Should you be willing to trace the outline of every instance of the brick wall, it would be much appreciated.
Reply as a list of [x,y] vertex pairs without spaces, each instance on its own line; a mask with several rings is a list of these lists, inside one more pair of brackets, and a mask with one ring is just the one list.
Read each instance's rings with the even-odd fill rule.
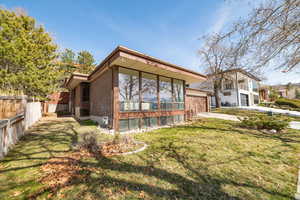
[[91,81],[90,90],[90,115],[97,118],[97,116],[99,120],[95,119],[93,120],[100,121],[102,116],[103,117],[107,116],[109,121],[109,126],[113,125],[112,124],[113,111],[112,108],[113,99],[112,80],[112,69],[109,69],[106,71],[100,76],[92,82]]
[[69,92],[56,92],[54,93],[49,96],[50,100],[49,103],[52,104],[68,104],[69,100]]

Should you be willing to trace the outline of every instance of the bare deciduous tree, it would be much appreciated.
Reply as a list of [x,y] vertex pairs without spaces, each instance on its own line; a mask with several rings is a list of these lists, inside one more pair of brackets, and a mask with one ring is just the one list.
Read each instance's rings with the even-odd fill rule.
[[252,63],[251,67],[254,69],[265,67],[270,64],[277,69],[283,69],[284,71],[288,71],[300,66],[300,0],[269,0],[258,7],[253,9],[249,16],[246,19],[238,21],[235,25],[232,31],[230,31],[226,36],[231,36],[236,33],[239,39],[237,51],[243,51],[243,54],[248,54],[248,58],[251,58]]
[[216,103],[216,107],[221,107],[220,93],[222,88],[222,82],[226,79],[230,79],[232,78],[225,73],[222,73],[227,70],[236,68],[238,67],[236,64],[239,56],[239,52],[235,50],[236,45],[228,40],[223,35],[219,34],[211,34],[202,38],[204,42],[202,48],[198,52],[199,54],[206,73],[208,74],[208,82],[212,85],[214,92]]

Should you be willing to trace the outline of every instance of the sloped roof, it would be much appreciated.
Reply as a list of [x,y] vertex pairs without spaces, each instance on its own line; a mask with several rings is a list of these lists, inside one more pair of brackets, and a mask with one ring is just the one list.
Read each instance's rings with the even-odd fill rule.
[[[261,79],[249,72],[248,72],[245,70],[241,68],[237,68],[233,69],[229,69],[222,72],[220,72],[220,74],[224,73],[239,72],[257,81],[261,81]],[[212,76],[212,74],[208,74],[207,76]]]

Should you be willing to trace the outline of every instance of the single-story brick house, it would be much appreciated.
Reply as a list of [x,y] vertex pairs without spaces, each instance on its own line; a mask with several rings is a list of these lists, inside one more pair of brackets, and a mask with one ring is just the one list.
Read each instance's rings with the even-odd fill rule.
[[206,76],[149,56],[122,46],[119,46],[111,53],[97,66],[90,75],[74,73],[64,85],[70,90],[70,111],[76,118],[81,119],[88,118],[98,122],[103,127],[117,131],[127,131],[133,129],[146,128],[150,127],[167,125],[183,121],[193,116],[198,112],[209,112],[209,98],[205,91],[186,88],[188,84],[205,81]]

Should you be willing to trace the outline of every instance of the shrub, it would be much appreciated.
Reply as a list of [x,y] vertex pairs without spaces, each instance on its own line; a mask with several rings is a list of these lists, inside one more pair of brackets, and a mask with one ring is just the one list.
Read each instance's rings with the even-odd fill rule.
[[296,99],[300,99],[300,90],[298,89],[297,88],[295,92],[296,94]]
[[243,127],[248,128],[261,130],[265,129],[266,130],[276,130],[276,132],[279,132],[285,129],[289,126],[290,119],[288,118],[279,117],[271,116],[267,116],[259,115],[259,116],[243,118],[241,121],[240,125]]
[[259,106],[270,107],[274,104],[270,102],[262,102],[258,104]]
[[281,98],[281,99],[276,100],[275,102],[276,104],[281,106],[282,105],[288,106],[294,108],[300,108],[300,100],[290,99]]
[[96,132],[92,131],[88,132],[87,132],[82,135],[82,140],[80,144],[79,143],[79,147],[82,147],[87,149],[91,152],[95,153],[99,152],[99,146],[98,141],[96,136]]

